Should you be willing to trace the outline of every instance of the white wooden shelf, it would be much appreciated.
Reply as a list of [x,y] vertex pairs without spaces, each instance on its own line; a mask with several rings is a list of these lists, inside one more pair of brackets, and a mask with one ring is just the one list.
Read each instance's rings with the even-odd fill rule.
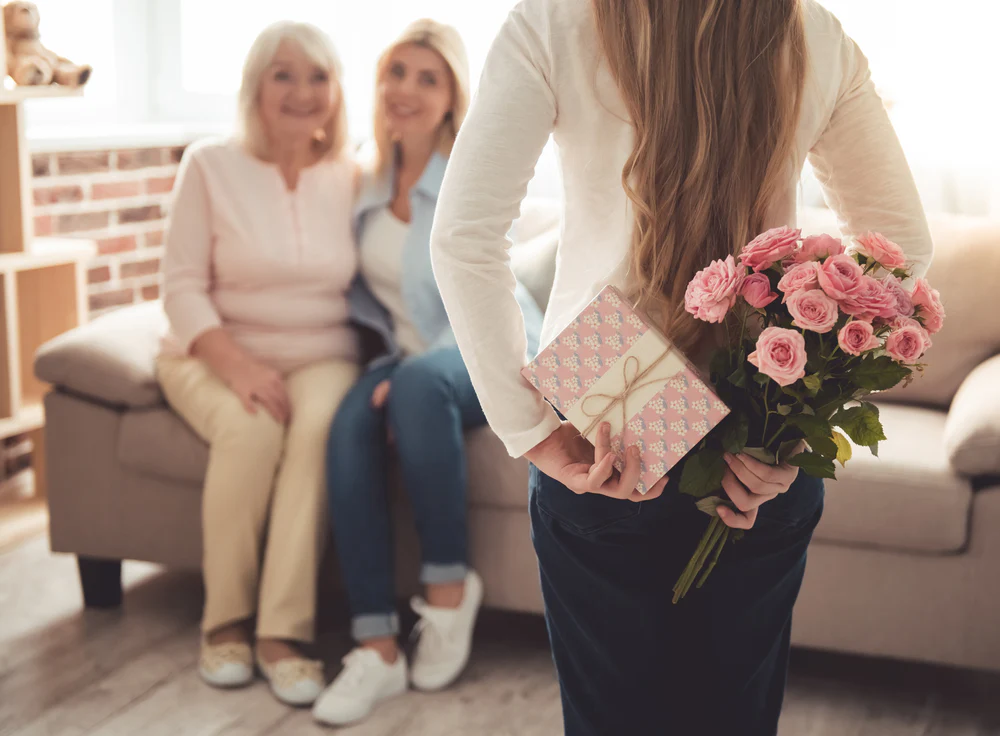
[[0,273],[9,273],[55,265],[68,264],[93,257],[96,251],[93,241],[67,238],[35,238],[30,245],[30,251],[14,253],[0,253]]
[[0,438],[28,434],[33,442],[32,457],[36,494],[44,497],[46,472],[43,398],[49,388],[34,375],[33,365],[36,352],[44,343],[86,322],[88,308],[86,267],[97,248],[92,241],[60,238],[36,238],[33,231],[32,168],[25,131],[24,102],[31,99],[79,97],[84,88],[55,85],[17,86],[7,75],[3,17],[0,13]]
[[44,412],[42,404],[33,404],[21,408],[15,416],[0,420],[0,440],[16,435],[31,432],[42,427],[44,423]]
[[19,86],[11,84],[11,80],[7,78],[4,85],[0,89],[0,104],[14,104],[31,99],[60,98],[83,96],[83,88],[53,85]]

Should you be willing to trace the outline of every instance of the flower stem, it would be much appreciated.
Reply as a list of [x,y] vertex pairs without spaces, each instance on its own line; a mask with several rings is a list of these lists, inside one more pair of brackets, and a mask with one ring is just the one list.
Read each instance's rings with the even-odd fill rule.
[[713,517],[696,550],[673,589],[674,594],[673,603],[675,604],[686,595],[692,583],[721,536],[725,526],[718,517]]
[[696,587],[700,589],[704,584],[712,571],[718,562],[720,556],[729,538],[730,530],[727,526],[723,532],[721,538],[716,547],[713,557],[698,581]]
[[766,438],[767,434],[767,429],[770,417],[772,413],[769,407],[768,394],[772,380],[768,380],[764,387],[765,388],[764,395],[765,418],[762,436]]
[[787,423],[782,423],[777,429],[774,434],[769,441],[765,441],[764,447],[765,449],[770,448],[787,426]]

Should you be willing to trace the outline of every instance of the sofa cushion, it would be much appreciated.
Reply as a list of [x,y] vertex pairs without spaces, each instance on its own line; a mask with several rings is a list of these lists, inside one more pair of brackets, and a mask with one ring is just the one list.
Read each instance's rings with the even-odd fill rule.
[[468,464],[468,491],[470,504],[487,507],[519,509],[528,509],[528,462],[522,458],[512,459],[499,439],[487,426],[465,433]]
[[880,443],[878,459],[865,448],[854,448],[853,456],[845,468],[837,467],[838,480],[825,482],[827,490],[823,517],[815,533],[816,540],[931,553],[956,552],[965,546],[972,496],[971,482],[951,469],[943,445],[943,436],[946,414],[940,411],[896,404],[880,404],[880,415],[888,440]]
[[[932,286],[939,290],[947,314],[943,329],[933,337],[933,347],[928,354],[926,371],[908,386],[899,386],[881,395],[880,401],[904,402],[946,408],[967,375],[984,360],[1000,351],[1000,309],[983,308],[996,302],[995,289],[996,274],[1000,273],[1000,222],[994,219],[937,214],[928,217],[935,252],[927,276]],[[805,233],[838,232],[835,214],[830,210],[807,208],[799,212],[799,224]]]
[[979,365],[963,382],[950,407],[944,431],[944,446],[952,466],[957,471],[969,476],[1000,475],[1000,356],[996,356]]
[[165,406],[161,408],[126,412],[123,417],[118,442],[117,454],[122,466],[142,474],[162,477],[199,486],[203,483],[208,461],[208,445],[174,412]]
[[[162,477],[199,486],[203,483],[208,461],[208,446],[173,410],[165,408],[128,412],[123,415],[117,450],[119,460],[123,466],[142,474]],[[483,427],[466,433],[469,468],[469,500],[471,504],[485,507],[527,509],[528,465],[524,459],[511,459],[500,441],[489,428]]]
[[34,371],[39,379],[64,388],[74,393],[118,407],[146,408],[160,405],[164,402],[155,374],[155,359],[158,353],[160,337],[167,331],[167,321],[160,302],[156,301],[118,310],[61,335],[42,345],[35,356]]

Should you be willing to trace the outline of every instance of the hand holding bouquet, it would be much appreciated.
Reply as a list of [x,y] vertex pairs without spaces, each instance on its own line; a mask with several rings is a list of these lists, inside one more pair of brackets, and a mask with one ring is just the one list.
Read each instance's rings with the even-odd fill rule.
[[719,494],[725,469],[724,454],[744,454],[769,465],[787,463],[817,477],[836,478],[835,460],[843,465],[852,457],[852,443],[878,453],[878,443],[886,439],[876,406],[864,400],[871,394],[911,380],[945,317],[939,295],[923,278],[914,279],[910,289],[903,285],[911,277],[902,249],[876,232],[858,238],[850,253],[841,240],[824,234],[802,238],[799,230],[783,227],[766,231],[743,248],[737,259],[717,260],[698,273],[687,286],[685,309],[701,321],[726,324],[730,343],[713,354],[710,378],[716,393],[732,411],[688,456],[679,485],[682,492],[699,498],[698,507],[713,518],[701,542],[674,588],[675,604],[696,583],[700,588],[719,559],[726,544],[742,536],[742,530],[732,530],[720,520],[717,508],[732,503]]

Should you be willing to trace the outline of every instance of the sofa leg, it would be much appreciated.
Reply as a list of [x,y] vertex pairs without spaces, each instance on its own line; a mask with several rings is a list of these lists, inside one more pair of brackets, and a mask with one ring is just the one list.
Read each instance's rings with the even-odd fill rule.
[[121,578],[121,561],[87,557],[80,555],[78,559],[78,566],[85,607],[90,608],[107,609],[121,607],[123,594]]

